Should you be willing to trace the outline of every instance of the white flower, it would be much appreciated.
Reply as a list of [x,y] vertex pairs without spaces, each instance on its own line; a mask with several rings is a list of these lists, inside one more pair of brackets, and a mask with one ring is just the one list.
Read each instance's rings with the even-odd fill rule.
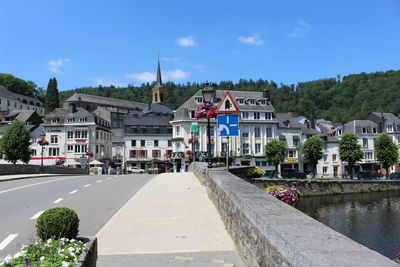
[[45,259],[45,257],[43,255],[41,258],[40,256],[40,261],[44,261]]
[[51,238],[47,240],[47,244],[49,244],[53,241],[52,240]]
[[68,250],[69,251],[71,252],[75,250],[75,248],[73,247],[69,247]]
[[11,261],[13,258],[11,255],[7,255],[4,259],[5,263],[11,263]]
[[77,241],[75,239],[71,239],[70,242],[73,243]]
[[18,258],[24,255],[20,252],[19,252],[15,254],[13,258]]
[[73,257],[76,257],[75,253],[71,252],[70,251],[70,255]]
[[69,265],[67,262],[63,261],[62,262],[62,267],[68,267]]

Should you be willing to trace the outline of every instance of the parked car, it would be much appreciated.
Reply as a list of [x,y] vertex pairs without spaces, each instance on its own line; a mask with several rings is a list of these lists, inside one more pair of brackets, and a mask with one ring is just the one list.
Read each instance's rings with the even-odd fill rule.
[[275,178],[276,176],[276,171],[274,170],[267,170],[262,177],[269,178]]
[[129,166],[131,167],[127,167],[126,172],[129,173],[138,173],[142,174],[145,173],[145,170],[134,166]]
[[306,177],[308,176],[304,173],[299,171],[300,170],[294,169],[286,169],[282,171],[281,176],[284,178],[304,179],[308,178]]
[[392,180],[399,180],[400,178],[400,172],[393,172],[389,175],[389,179]]
[[367,180],[380,179],[380,175],[378,174],[373,173],[369,171],[363,171],[359,172],[356,176],[359,180]]

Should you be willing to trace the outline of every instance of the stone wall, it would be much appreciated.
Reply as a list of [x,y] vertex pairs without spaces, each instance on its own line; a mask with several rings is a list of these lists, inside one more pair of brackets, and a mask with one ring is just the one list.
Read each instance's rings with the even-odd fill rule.
[[325,195],[333,194],[350,193],[356,193],[375,192],[395,190],[400,190],[400,180],[330,180],[315,180],[277,179],[255,179],[251,182],[259,188],[263,188],[274,185],[284,185],[290,187],[295,187],[301,192],[302,196]]
[[189,170],[195,173],[207,188],[208,195],[217,208],[246,266],[331,266],[398,266],[396,263],[378,253],[363,246],[322,224],[292,207],[263,192],[253,185],[224,170],[207,169],[206,163],[195,163],[190,165]]
[[[16,164],[0,164],[0,175],[4,175],[25,174],[36,174],[40,173],[40,168],[42,168],[38,165]],[[53,166],[44,166],[44,173],[51,174],[86,174],[88,173],[86,169],[76,168],[72,168]]]

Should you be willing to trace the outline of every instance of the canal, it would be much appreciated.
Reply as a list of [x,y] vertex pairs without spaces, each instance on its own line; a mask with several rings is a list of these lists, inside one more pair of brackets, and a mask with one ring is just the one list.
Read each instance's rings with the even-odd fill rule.
[[315,219],[335,230],[365,246],[382,254],[391,259],[394,259],[397,252],[400,252],[400,191],[388,191],[384,192],[363,193],[355,194],[331,195],[323,196],[303,197],[295,207]]

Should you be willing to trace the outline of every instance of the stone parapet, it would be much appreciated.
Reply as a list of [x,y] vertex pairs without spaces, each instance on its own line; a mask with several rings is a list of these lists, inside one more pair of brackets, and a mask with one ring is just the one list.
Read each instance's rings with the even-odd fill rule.
[[290,206],[263,192],[253,185],[224,170],[207,169],[207,163],[195,163],[190,165],[189,170],[196,174],[202,183],[206,185],[209,197],[213,201],[225,224],[228,232],[233,239],[244,262],[248,266],[300,266],[315,267],[325,266],[329,267],[340,266],[398,266],[396,263],[375,251],[369,249],[337,232]]
[[[0,164],[0,175],[4,175],[27,174],[39,174],[41,170],[41,166],[37,165],[19,164]],[[51,174],[88,174],[88,173],[87,169],[75,168],[62,167],[56,166],[43,166],[44,173]]]

